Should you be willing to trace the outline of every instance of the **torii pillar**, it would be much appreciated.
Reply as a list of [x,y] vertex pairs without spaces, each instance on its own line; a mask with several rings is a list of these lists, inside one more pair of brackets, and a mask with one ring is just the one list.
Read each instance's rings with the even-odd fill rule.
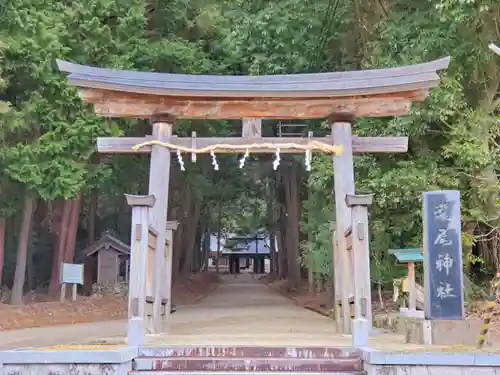
[[155,205],[156,199],[151,195],[147,196],[131,195],[126,195],[127,202],[132,208],[131,237],[130,282],[129,281],[128,315],[127,338],[129,345],[141,345],[145,344],[146,324],[145,320],[147,315],[145,310],[146,300],[146,287],[147,281],[149,226],[148,220],[149,212]]
[[[158,232],[158,243],[155,253],[153,277],[153,299],[153,310],[152,321],[146,322],[148,333],[158,334],[162,332],[164,324],[162,317],[162,303],[165,297],[169,299],[171,280],[171,275],[165,275],[165,271],[168,263],[166,249],[167,223],[170,168],[171,158],[170,149],[153,144],[150,159],[149,194],[156,196],[156,204],[150,209],[149,218],[150,225]],[[172,134],[173,117],[160,114],[151,117],[152,131],[152,139],[168,142]],[[171,302],[167,301],[167,306],[165,318],[167,321],[171,313],[168,307]],[[172,268],[170,259],[170,273]]]
[[[339,293],[342,307],[342,327],[344,333],[351,333],[351,328],[350,315],[349,298],[354,295],[354,288],[353,283],[349,281],[349,276],[354,272],[352,254],[348,249],[346,236],[351,228],[351,210],[346,203],[346,196],[355,194],[354,170],[352,142],[352,118],[345,116],[335,116],[331,118],[332,124],[332,139],[335,144],[343,146],[343,152],[338,156],[333,156],[335,202],[337,253],[333,257],[338,260],[338,264],[334,264],[336,279],[340,282],[340,286],[335,287],[335,294]],[[336,302],[338,296],[334,296]]]
[[367,346],[369,335],[373,327],[372,320],[371,286],[370,269],[370,262],[368,220],[368,207],[371,206],[373,199],[373,194],[367,195],[347,195],[345,199],[346,205],[352,209],[351,217],[352,237],[352,255],[354,267],[354,274],[353,272],[355,294],[354,296],[355,318],[352,322],[352,338],[354,347]]
[[172,271],[173,249],[173,232],[177,229],[178,225],[178,221],[168,221],[166,227],[166,238],[165,265],[163,277],[165,287],[164,292],[164,297],[162,301],[163,312],[163,319],[162,323],[164,332],[168,332],[170,327],[169,322],[170,322],[170,318],[172,302]]

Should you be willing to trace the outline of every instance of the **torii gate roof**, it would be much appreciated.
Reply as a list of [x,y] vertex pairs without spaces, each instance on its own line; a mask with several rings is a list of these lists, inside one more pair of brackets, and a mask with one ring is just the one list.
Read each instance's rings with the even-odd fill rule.
[[158,112],[168,113],[178,118],[230,119],[247,117],[270,118],[321,118],[337,112],[356,116],[377,116],[400,115],[408,113],[412,102],[424,100],[430,88],[437,86],[439,82],[438,71],[448,67],[451,58],[447,57],[435,61],[402,67],[344,72],[253,76],[207,75],[193,75],[116,70],[85,66],[58,60],[59,70],[69,73],[68,79],[69,83],[80,88],[81,95],[86,103],[94,104],[97,114],[112,117],[149,117]]

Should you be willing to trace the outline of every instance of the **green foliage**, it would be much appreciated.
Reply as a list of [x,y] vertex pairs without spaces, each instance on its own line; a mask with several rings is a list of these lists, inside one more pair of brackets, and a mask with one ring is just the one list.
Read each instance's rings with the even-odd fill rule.
[[[407,155],[368,155],[355,157],[356,191],[376,193],[371,213],[371,229],[372,277],[375,282],[388,284],[404,270],[394,267],[394,262],[386,255],[390,247],[420,247],[422,243],[421,200],[422,192],[437,189],[456,189],[462,192],[462,218],[465,228],[473,228],[471,232],[465,232],[464,251],[467,258],[466,264],[482,264],[486,258],[498,260],[497,250],[486,245],[496,234],[498,223],[498,179],[493,171],[498,170],[498,106],[497,97],[500,62],[486,47],[489,42],[500,38],[493,21],[500,13],[500,3],[492,1],[472,1],[444,0],[435,2],[391,1],[390,15],[375,23],[369,31],[359,63],[366,68],[403,65],[422,62],[448,55],[453,56],[450,68],[441,74],[440,86],[432,90],[424,105],[415,106],[409,116],[390,119],[359,119],[354,130],[358,135],[407,135],[411,138]],[[319,156],[309,179],[311,187],[323,192],[331,191],[331,158]],[[322,254],[332,246],[317,235],[306,248]],[[329,218],[311,214],[307,228],[321,228]],[[319,206],[325,205],[325,198],[314,198],[320,200]]]
[[[95,149],[95,140],[97,136],[109,134],[109,126],[82,106],[73,88],[69,87],[55,65],[56,59],[67,58],[82,63],[103,64],[129,68],[134,64],[126,58],[137,48],[129,39],[132,34],[140,36],[145,26],[144,13],[136,11],[145,5],[141,1],[119,2],[100,0],[67,4],[63,2],[47,3],[38,1],[22,0],[8,3],[2,9],[3,20],[0,31],[6,41],[4,75],[8,83],[5,89],[5,97],[19,115],[3,131],[3,162],[9,179],[25,184],[29,189],[35,191],[42,199],[49,200],[61,197],[67,199],[75,197],[84,187],[89,176],[98,173],[89,167],[89,160]],[[113,16],[120,22],[111,22]]]
[[332,232],[330,229],[330,221],[334,220],[334,200],[332,194],[324,194],[332,189],[332,161],[331,157],[325,157],[313,156],[312,169],[308,179],[308,199],[305,201],[301,223],[301,230],[308,235],[308,240],[301,244],[303,252],[301,261],[304,266],[313,268],[313,274],[315,278],[319,280],[331,278],[332,272]]

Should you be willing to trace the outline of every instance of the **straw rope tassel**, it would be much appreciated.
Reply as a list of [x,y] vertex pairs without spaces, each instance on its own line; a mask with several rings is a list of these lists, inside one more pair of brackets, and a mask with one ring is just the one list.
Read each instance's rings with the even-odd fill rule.
[[195,148],[185,147],[157,140],[150,140],[133,146],[133,150],[136,151],[143,147],[156,145],[186,153],[205,153],[220,150],[231,150],[235,151],[246,150],[258,152],[257,150],[265,148],[269,149],[293,149],[307,151],[316,150],[325,153],[339,155],[343,152],[343,145],[331,145],[317,141],[311,141],[308,145],[304,145],[291,143],[276,144],[270,143],[256,143],[240,145],[226,144],[218,144],[197,149]]
[[500,267],[495,276],[491,295],[489,296],[484,320],[481,329],[477,343],[477,348],[479,349],[483,347],[486,340],[487,334],[489,330],[489,325],[491,321],[494,309],[496,305],[497,292],[499,291],[500,287]]

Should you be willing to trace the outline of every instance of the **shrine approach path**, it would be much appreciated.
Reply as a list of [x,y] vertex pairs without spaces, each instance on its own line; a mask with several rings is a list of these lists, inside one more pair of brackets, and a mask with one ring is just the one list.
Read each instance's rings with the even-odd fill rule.
[[[178,313],[173,314],[169,334],[156,336],[149,338],[149,343],[153,345],[169,344],[200,345],[305,345],[313,343],[317,345],[331,345],[333,335],[340,339],[339,335],[335,335],[334,321],[297,305],[291,300],[273,290],[258,280],[253,279],[251,274],[241,274],[236,276],[222,275],[222,282],[219,287],[195,305],[180,309]],[[350,345],[350,336],[345,336],[346,346]]]
[[[299,306],[289,299],[281,295],[258,280],[254,280],[250,274],[241,274],[236,276],[223,275],[221,284],[211,293],[195,304],[188,306],[180,306],[179,311],[171,315],[169,334],[153,335],[146,340],[152,345],[199,345],[208,344],[231,345],[301,345],[314,343],[316,345],[332,345],[332,336],[347,346],[351,343],[349,336],[343,337],[335,334],[334,321]],[[126,330],[126,321],[108,321],[102,322],[35,328],[2,332],[0,336],[0,350],[65,344],[92,343],[123,343]]]

